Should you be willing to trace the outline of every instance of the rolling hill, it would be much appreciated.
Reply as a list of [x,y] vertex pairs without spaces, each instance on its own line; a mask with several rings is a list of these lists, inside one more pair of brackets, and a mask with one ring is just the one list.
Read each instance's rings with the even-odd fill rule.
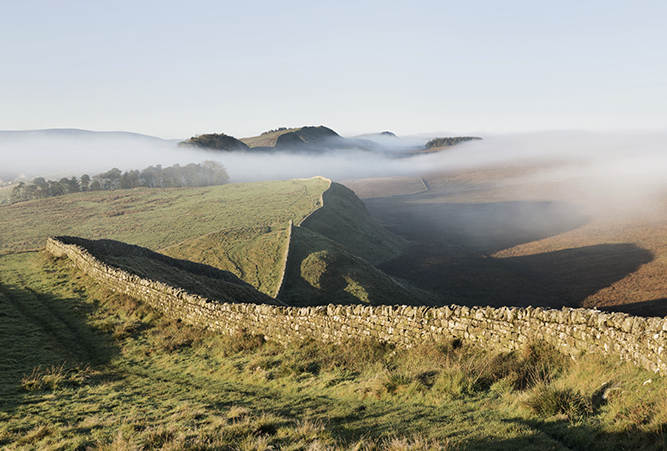
[[[546,184],[511,184],[504,170],[463,174],[432,174],[423,180],[405,180],[387,191],[405,196],[380,197],[386,179],[376,187],[366,180],[357,190],[369,193],[368,208],[348,189],[322,178],[202,188],[84,193],[0,207],[0,447],[11,449],[437,449],[592,449],[664,449],[666,378],[605,356],[590,354],[570,358],[538,341],[511,353],[488,352],[457,341],[426,343],[408,350],[378,342],[359,340],[331,344],[308,339],[285,346],[242,332],[226,335],[190,326],[125,296],[109,293],[64,260],[39,252],[47,235],[66,233],[101,239],[94,242],[72,239],[91,249],[102,260],[141,276],[168,281],[226,302],[251,297],[262,303],[277,303],[215,266],[229,266],[268,293],[275,290],[285,246],[290,251],[280,297],[304,307],[336,299],[343,304],[430,303],[430,295],[386,274],[390,272],[417,284],[436,281],[442,289],[471,294],[470,302],[485,302],[494,291],[508,303],[526,286],[528,296],[545,290],[545,296],[604,296],[613,290],[646,298],[650,288],[658,305],[664,296],[665,234],[664,196],[654,218],[635,215],[621,227],[599,211],[578,211],[571,198],[541,198]],[[405,239],[382,229],[368,211]],[[107,235],[148,248],[109,241]]]
[[[108,239],[145,247],[173,258],[190,261],[233,273],[263,294],[303,305],[335,303],[402,304],[434,304],[436,298],[382,273],[373,266],[398,256],[406,245],[405,241],[382,228],[368,213],[364,205],[350,189],[322,178],[313,179],[226,185],[203,188],[157,190],[144,188],[111,192],[90,192],[24,202],[0,208],[2,215],[2,252],[41,248],[48,235],[78,236],[84,239]],[[111,262],[121,268],[140,268],[137,255],[127,259],[115,254]]]
[[234,273],[239,277],[253,286],[261,292],[276,298],[280,289],[284,272],[285,259],[290,239],[290,223],[269,226],[262,226],[239,228],[230,228],[196,237],[160,250],[164,254],[180,258],[184,258]]
[[381,151],[382,147],[370,140],[342,137],[331,129],[324,126],[305,126],[297,128],[285,128],[267,132],[255,137],[244,138],[240,140],[256,151],[281,151],[304,152],[322,152],[337,149],[352,149],[368,151]]

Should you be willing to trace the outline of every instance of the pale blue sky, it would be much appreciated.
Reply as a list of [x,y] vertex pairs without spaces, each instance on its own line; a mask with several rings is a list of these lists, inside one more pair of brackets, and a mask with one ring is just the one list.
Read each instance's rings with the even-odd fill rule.
[[282,126],[326,125],[346,136],[389,129],[400,135],[440,131],[456,133],[499,133],[562,129],[623,130],[667,128],[667,1],[510,1],[293,1],[47,1],[21,0],[0,2],[0,93],[0,130],[59,128],[132,131],[168,138],[184,138],[201,133],[224,132],[241,138]]

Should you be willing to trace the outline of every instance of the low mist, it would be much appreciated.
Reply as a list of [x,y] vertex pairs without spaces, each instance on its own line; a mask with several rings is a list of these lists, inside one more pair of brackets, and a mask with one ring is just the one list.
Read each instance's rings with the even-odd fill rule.
[[667,189],[667,178],[664,173],[667,167],[667,132],[544,132],[540,133],[485,136],[483,140],[465,143],[437,153],[426,153],[400,158],[393,152],[356,151],[347,149],[320,153],[285,153],[220,152],[178,147],[171,141],[131,134],[60,135],[51,137],[42,135],[21,138],[0,136],[0,178],[5,179],[23,174],[30,179],[36,176],[54,179],[87,173],[91,176],[115,167],[125,171],[159,164],[166,166],[216,160],[225,166],[232,182],[246,182],[279,179],[304,178],[320,175],[336,180],[396,176],[418,176],[446,171],[464,171],[495,166],[530,165],[539,169],[520,175],[512,174],[507,182],[521,183],[570,179],[575,180],[577,188],[611,200],[620,200],[632,204],[637,199]]

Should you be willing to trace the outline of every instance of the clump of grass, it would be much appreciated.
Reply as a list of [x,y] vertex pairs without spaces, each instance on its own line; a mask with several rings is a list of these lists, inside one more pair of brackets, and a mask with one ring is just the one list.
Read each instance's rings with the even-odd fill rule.
[[362,440],[355,443],[348,447],[347,450],[354,451],[447,451],[457,449],[460,447],[450,440],[430,440],[418,435],[411,437],[392,437],[379,440]]
[[450,369],[442,371],[437,378],[432,388],[434,392],[441,394],[453,399],[457,399],[474,394],[477,380],[472,378],[472,377],[460,368],[450,368]]
[[170,443],[174,441],[175,437],[174,431],[170,428],[166,426],[162,426],[162,427],[148,431],[148,432],[144,441],[144,447],[147,449],[163,449],[165,445]]
[[548,384],[543,383],[534,387],[528,398],[522,403],[534,413],[544,417],[549,417],[561,414],[565,415],[567,418],[572,419],[591,414],[593,410],[593,406],[590,398],[584,396],[568,388],[558,388]]
[[522,365],[515,373],[517,377],[516,381],[518,388],[524,388],[537,383],[550,381],[562,375],[569,367],[571,362],[568,357],[559,351],[552,345],[543,341],[536,341],[530,343],[522,349],[521,359]]
[[235,422],[247,417],[250,415],[250,411],[248,408],[237,406],[233,406],[227,413],[226,417],[231,421]]
[[237,329],[233,334],[223,334],[220,340],[217,341],[217,348],[223,355],[228,356],[234,355],[243,352],[251,352],[263,347],[266,342],[265,338],[263,336],[249,333],[242,329]]
[[21,388],[26,391],[56,390],[65,387],[74,387],[83,385],[87,383],[92,373],[91,367],[86,367],[82,369],[77,367],[69,368],[64,363],[59,366],[51,366],[43,368],[40,366],[34,369],[30,375],[24,375],[21,381]]
[[382,449],[389,451],[447,451],[455,448],[453,444],[448,440],[443,441],[431,440],[426,439],[420,436],[417,436],[413,438],[396,438],[386,439],[382,441]]

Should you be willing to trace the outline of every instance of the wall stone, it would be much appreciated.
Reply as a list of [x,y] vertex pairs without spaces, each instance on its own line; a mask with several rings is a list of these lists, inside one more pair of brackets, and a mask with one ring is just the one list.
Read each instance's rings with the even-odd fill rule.
[[312,337],[323,341],[338,342],[350,339],[372,338],[408,347],[427,341],[443,341],[455,338],[489,349],[508,351],[519,349],[532,340],[545,340],[575,358],[586,353],[598,353],[617,357],[658,373],[667,374],[667,319],[636,317],[621,313],[606,313],[595,310],[565,308],[561,309],[468,307],[455,305],[442,307],[337,305],[298,308],[274,305],[239,303],[219,303],[158,282],[146,280],[101,262],[80,246],[64,243],[54,236],[47,240],[46,250],[57,256],[67,256],[77,267],[109,289],[130,295],[145,302],[169,315],[189,323],[229,333],[242,329],[281,343]]

